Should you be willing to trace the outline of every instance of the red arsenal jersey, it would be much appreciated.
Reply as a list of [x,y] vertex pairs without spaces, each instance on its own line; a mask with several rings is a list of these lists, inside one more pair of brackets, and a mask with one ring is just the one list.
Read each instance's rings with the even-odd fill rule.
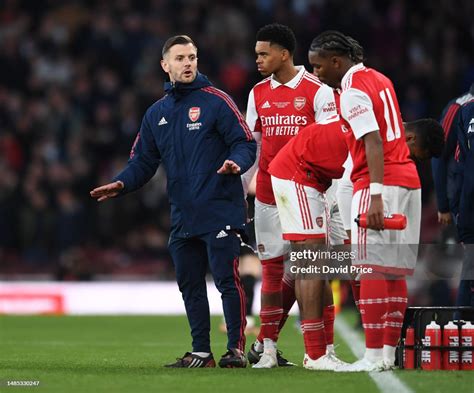
[[344,171],[343,165],[348,156],[348,149],[344,133],[352,132],[345,127],[338,115],[324,122],[313,124],[301,130],[299,134],[284,146],[270,164],[269,169],[270,174],[281,179],[292,180],[301,184],[313,187],[324,193],[331,185],[332,179],[341,178]]
[[323,120],[336,114],[336,108],[333,91],[329,86],[323,84],[312,74],[306,71],[303,66],[299,66],[297,75],[290,81],[283,85],[271,77],[265,79],[253,87],[249,95],[247,110],[247,123],[252,131],[262,133],[260,154],[259,158],[256,191],[256,196],[259,201],[269,204],[275,204],[268,167],[272,160],[280,150],[284,146],[306,126]]
[[344,76],[341,83],[342,91],[340,101],[341,116],[350,126],[352,133],[347,133],[349,147],[354,164],[351,176],[355,191],[368,187],[370,182],[369,173],[365,152],[365,146],[362,137],[368,133],[378,130],[383,141],[384,159],[384,184],[416,189],[421,187],[415,164],[409,157],[409,150],[405,140],[405,134],[398,102],[392,83],[387,77],[373,69],[367,68],[361,63],[352,67]]

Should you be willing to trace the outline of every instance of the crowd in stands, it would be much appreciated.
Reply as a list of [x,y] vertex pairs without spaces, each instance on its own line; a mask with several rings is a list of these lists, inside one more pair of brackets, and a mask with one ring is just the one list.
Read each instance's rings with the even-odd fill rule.
[[[245,0],[241,1],[177,0],[118,0],[114,1],[72,0],[21,1],[4,0],[0,6],[0,273],[53,271],[59,279],[77,278],[84,279],[115,272],[126,274],[139,272],[151,278],[172,276],[171,262],[166,250],[169,222],[164,176],[161,170],[145,188],[133,195],[99,204],[90,198],[89,190],[110,180],[125,163],[145,109],[163,95],[164,74],[160,68],[161,48],[168,36],[179,33],[191,35],[199,47],[199,69],[218,87],[232,95],[241,110],[245,110],[247,94],[260,77],[256,70],[254,50],[255,34],[259,27],[275,21],[288,25],[294,30],[298,41],[295,63],[307,65],[307,49],[314,36],[326,29],[338,29],[358,39],[365,48],[366,64],[382,71],[392,79],[399,97],[404,118],[437,117],[448,100],[466,90],[474,77],[474,43],[473,2],[468,0],[435,2],[400,0],[381,1],[371,0]],[[435,241],[440,232],[439,226],[432,225],[436,210],[433,201],[429,167],[423,167],[425,218],[423,241]]]

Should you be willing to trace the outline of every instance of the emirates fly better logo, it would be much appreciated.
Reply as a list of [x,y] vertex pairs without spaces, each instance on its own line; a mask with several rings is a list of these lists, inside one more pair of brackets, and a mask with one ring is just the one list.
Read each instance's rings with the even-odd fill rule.
[[189,110],[188,114],[189,118],[192,122],[196,122],[199,119],[200,115],[200,107],[191,107]]

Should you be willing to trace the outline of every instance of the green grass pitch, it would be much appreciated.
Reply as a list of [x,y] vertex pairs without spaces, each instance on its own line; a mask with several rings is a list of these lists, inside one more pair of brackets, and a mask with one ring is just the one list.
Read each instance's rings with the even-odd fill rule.
[[[273,392],[345,392],[380,392],[378,388],[367,373],[347,374],[337,374],[329,372],[311,372],[299,367],[267,370],[239,369],[164,369],[163,364],[170,362],[190,349],[189,328],[185,317],[143,316],[102,316],[98,317],[60,316],[0,316],[0,392],[28,391],[33,392],[221,392]],[[395,375],[414,392],[444,392],[455,393],[474,392],[474,372],[448,372],[396,371]],[[280,346],[286,357],[300,365],[304,354],[302,337],[294,327],[294,323],[291,319],[281,335]],[[212,321],[212,344],[216,361],[225,351],[226,337],[216,329],[221,319],[215,316]],[[336,336],[338,355],[346,361],[356,360],[348,346]],[[40,380],[39,387],[6,387],[6,380]],[[346,314],[343,318],[351,319],[351,314]],[[248,344],[255,338],[250,335]]]

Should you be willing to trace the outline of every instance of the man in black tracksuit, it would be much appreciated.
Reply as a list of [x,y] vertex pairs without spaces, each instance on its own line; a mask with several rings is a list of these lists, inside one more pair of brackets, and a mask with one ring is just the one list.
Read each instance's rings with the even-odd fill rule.
[[472,84],[468,92],[450,101],[443,111],[441,120],[445,133],[446,144],[442,157],[432,159],[433,176],[438,204],[438,218],[440,223],[447,225],[454,219],[458,235],[458,240],[464,244],[465,249],[462,274],[456,304],[460,306],[474,306],[474,159],[474,84]]
[[238,273],[239,239],[236,233],[244,229],[246,222],[246,209],[240,177],[254,163],[256,156],[256,144],[245,122],[232,99],[225,93],[213,87],[207,78],[197,71],[197,49],[193,41],[188,36],[176,36],[169,39],[163,47],[162,67],[171,80],[165,85],[166,95],[147,110],[143,118],[141,128],[133,145],[127,167],[115,177],[114,182],[97,188],[90,193],[100,201],[136,190],[150,180],[161,163],[164,167],[167,175],[167,188],[171,209],[171,219],[172,223],[169,247],[175,266],[178,285],[183,297],[193,340],[193,349],[168,367],[216,367],[210,346],[210,319],[205,277],[208,265],[213,276],[216,286],[221,294],[228,333],[227,353],[223,355],[219,363],[220,367],[245,367],[247,362],[244,354],[245,338],[244,334],[246,317],[245,297]]
[[453,211],[459,238],[459,241],[463,243],[465,249],[461,279],[457,300],[457,305],[462,306],[474,306],[474,95],[471,94],[468,100],[463,103],[460,108],[456,124],[457,128],[457,136],[459,147],[459,153],[457,157],[458,166],[455,175],[455,200]]

